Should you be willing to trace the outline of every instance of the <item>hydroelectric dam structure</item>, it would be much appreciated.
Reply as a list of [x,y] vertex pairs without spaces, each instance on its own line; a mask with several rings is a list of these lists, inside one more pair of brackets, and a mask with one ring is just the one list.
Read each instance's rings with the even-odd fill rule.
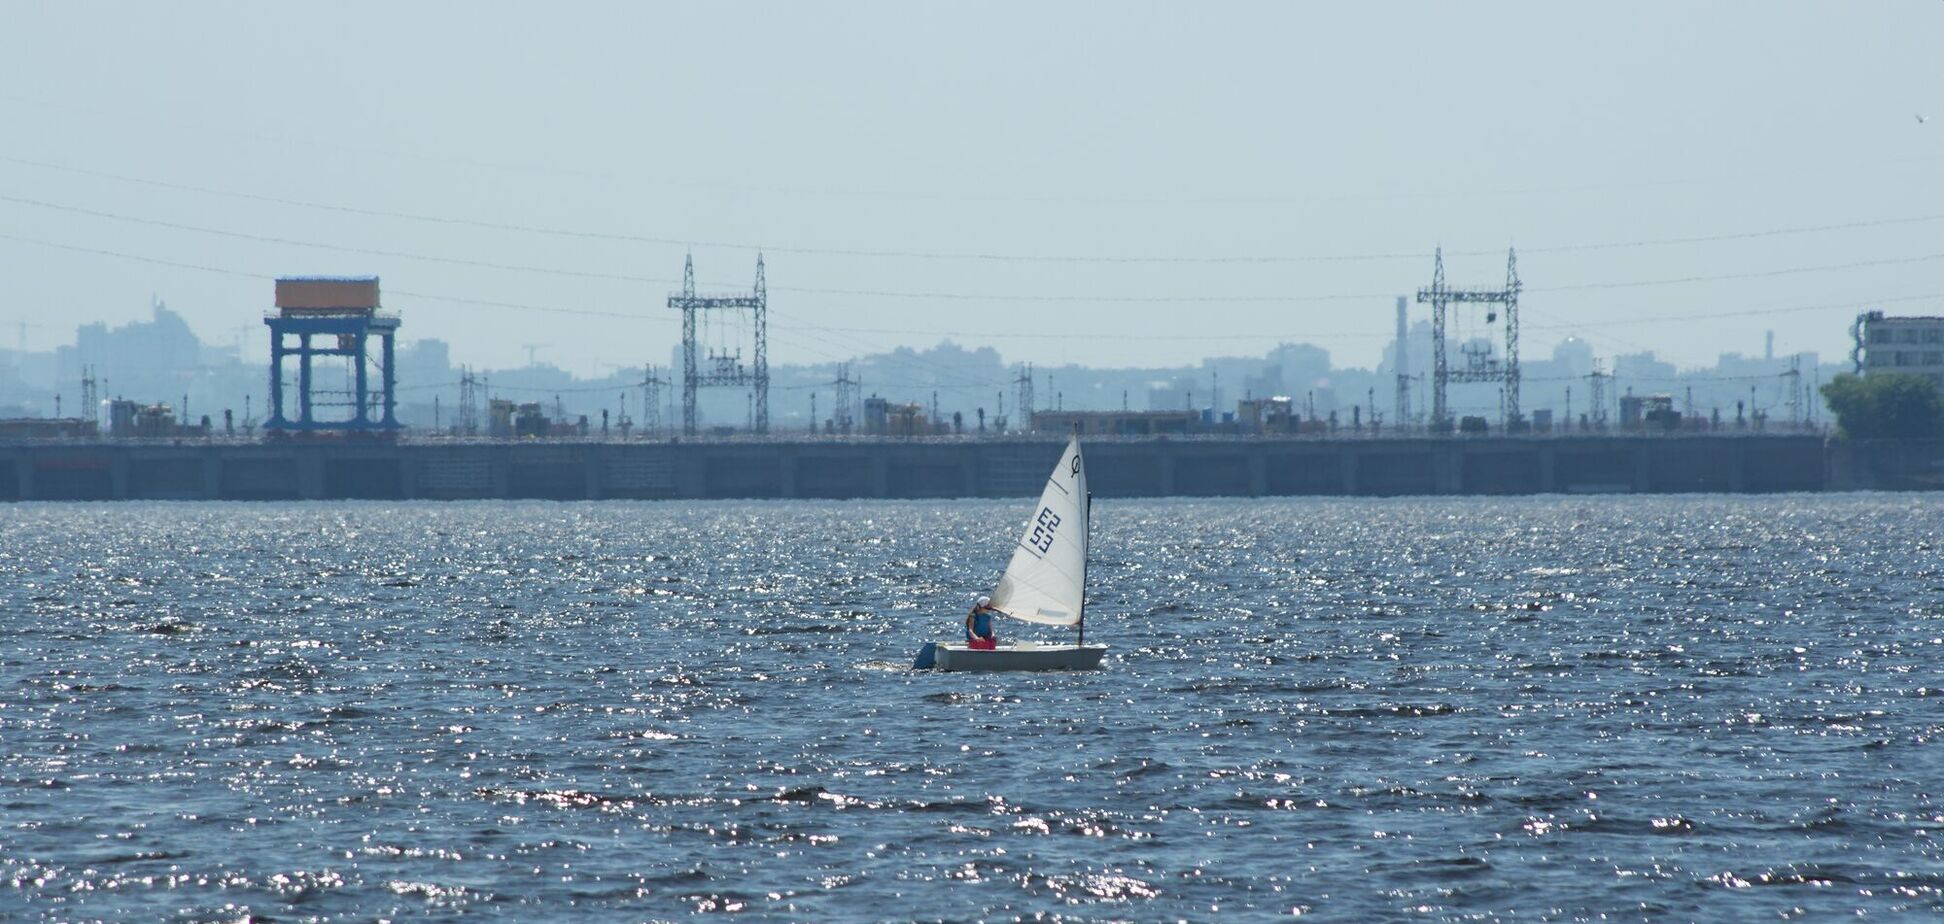
[[[466,499],[639,500],[1025,497],[1036,494],[1063,444],[1058,438],[928,439],[432,441],[46,440],[0,443],[0,500],[197,500]],[[1944,444],[1937,441],[1849,442],[1809,434],[1753,435],[1600,435],[1533,437],[1105,439],[1087,443],[1091,488],[1100,497],[1410,496],[1620,493],[1749,493],[1944,488]]]

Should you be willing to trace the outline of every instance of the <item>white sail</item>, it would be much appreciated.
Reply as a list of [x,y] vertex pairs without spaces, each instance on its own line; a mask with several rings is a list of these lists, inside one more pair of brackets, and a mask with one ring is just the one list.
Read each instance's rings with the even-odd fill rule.
[[1077,436],[1068,443],[1020,537],[1008,566],[992,595],[992,605],[1006,615],[1031,622],[1052,625],[1073,625],[1080,620],[1088,539],[1086,475]]

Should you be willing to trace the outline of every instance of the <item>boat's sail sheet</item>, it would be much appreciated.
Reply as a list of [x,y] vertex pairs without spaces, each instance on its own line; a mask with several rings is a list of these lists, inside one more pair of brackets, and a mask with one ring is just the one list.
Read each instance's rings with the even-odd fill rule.
[[1041,624],[1069,626],[1080,621],[1088,537],[1086,472],[1076,436],[1070,440],[1016,546],[1010,562],[992,595],[992,605],[1008,616]]

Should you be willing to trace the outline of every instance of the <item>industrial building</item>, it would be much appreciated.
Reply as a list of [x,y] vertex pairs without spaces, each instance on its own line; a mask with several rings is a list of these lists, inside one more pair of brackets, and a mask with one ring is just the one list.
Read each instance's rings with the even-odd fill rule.
[[1681,415],[1675,410],[1672,396],[1662,394],[1645,396],[1625,395],[1620,398],[1620,424],[1623,429],[1631,431],[1650,427],[1666,430],[1678,429],[1682,423]]
[[109,402],[110,433],[118,438],[165,439],[202,438],[210,436],[211,424],[206,416],[198,426],[178,421],[176,409],[166,404],[145,404],[120,398]]
[[1033,411],[1031,418],[1031,430],[1043,433],[1076,433],[1082,436],[1124,436],[1179,435],[1200,429],[1199,416],[1191,411],[1054,411]]
[[9,418],[0,420],[0,441],[69,440],[91,440],[99,437],[99,429],[95,421],[76,418]]
[[1888,316],[1878,310],[1859,315],[1851,330],[1854,343],[1852,358],[1857,373],[1865,376],[1890,373],[1918,375],[1929,378],[1940,390],[1944,390],[1944,316]]

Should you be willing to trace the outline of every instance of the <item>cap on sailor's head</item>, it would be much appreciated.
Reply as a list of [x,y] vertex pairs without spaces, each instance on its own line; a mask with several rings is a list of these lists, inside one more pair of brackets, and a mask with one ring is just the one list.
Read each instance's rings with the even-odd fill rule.
[[989,605],[991,601],[990,596],[984,595],[979,595],[975,601],[977,606],[983,607]]

